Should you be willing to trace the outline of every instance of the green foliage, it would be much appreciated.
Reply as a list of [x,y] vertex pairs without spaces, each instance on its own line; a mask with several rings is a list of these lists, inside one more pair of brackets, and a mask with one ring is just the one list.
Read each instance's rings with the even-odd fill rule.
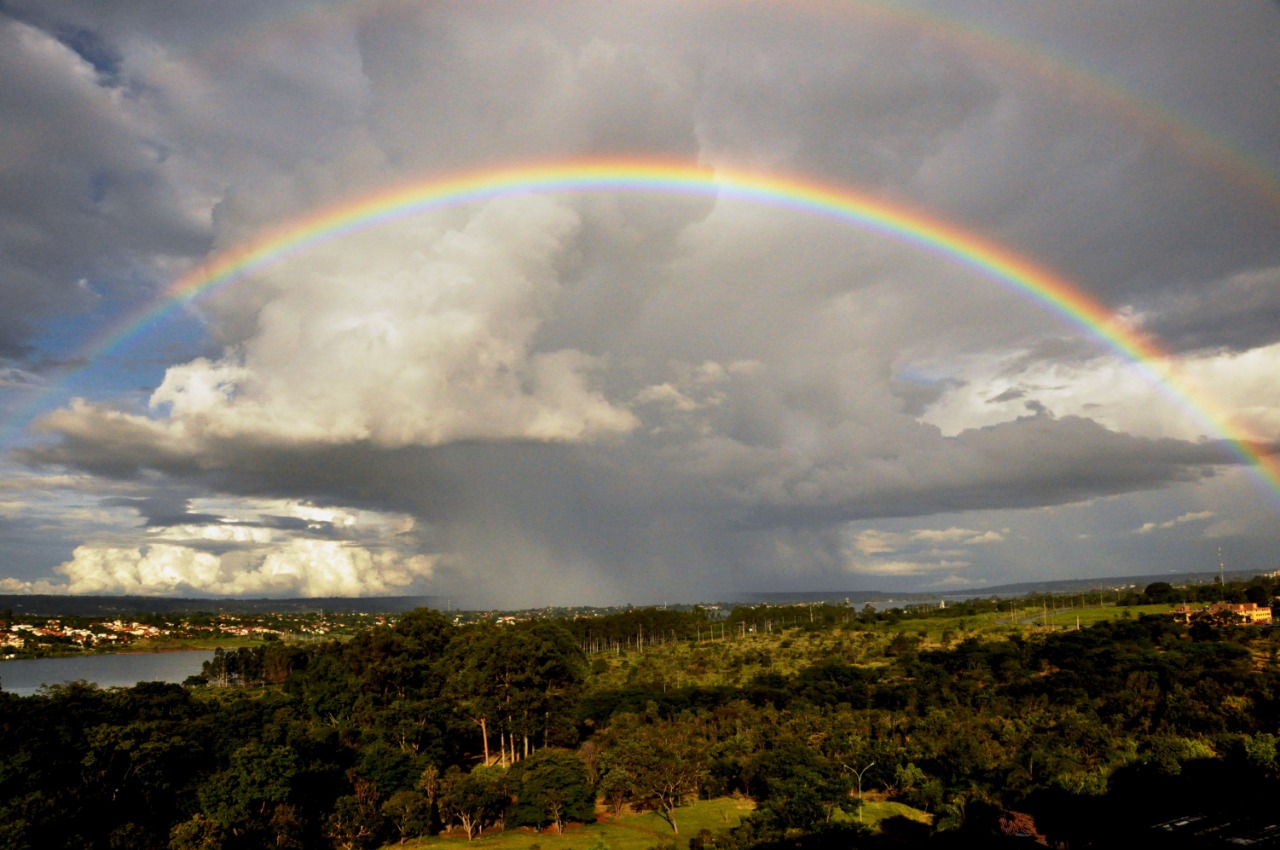
[[[980,601],[957,612],[854,612],[847,608],[741,609],[732,621],[746,627],[713,640],[706,616],[685,613],[663,643],[656,639],[664,615],[635,612],[608,627],[653,629],[641,652],[582,655],[587,626],[542,621],[510,627],[455,627],[435,612],[418,612],[345,641],[228,651],[210,672],[230,686],[191,689],[157,683],[112,692],[77,683],[24,699],[0,692],[0,847],[286,848],[363,847],[429,835],[441,826],[498,842],[493,828],[591,822],[595,793],[617,815],[645,824],[642,838],[593,825],[588,832],[617,850],[641,850],[682,831],[702,848],[746,848],[766,841],[862,843],[862,833],[832,831],[920,810],[934,817],[934,829],[972,830],[979,812],[1020,809],[1050,812],[1103,804],[1132,788],[1197,779],[1208,765],[1223,765],[1263,789],[1277,790],[1280,674],[1280,640],[1269,632],[1220,624],[1195,630],[1158,616],[1114,617],[1081,629],[1046,629],[1039,604],[1019,612]],[[757,813],[731,837],[697,797],[733,793],[753,802]],[[1078,836],[1079,818],[1062,818],[1055,829]],[[1240,588],[1241,594],[1266,592],[1262,583]]]
[[837,811],[848,811],[854,806],[850,798],[851,782],[848,772],[803,741],[790,735],[784,735],[768,741],[766,747],[751,760],[749,791],[759,804],[755,816],[772,830],[812,830],[824,823],[830,822]]
[[376,791],[372,784],[357,779],[354,784],[354,794],[339,796],[325,822],[325,835],[337,850],[364,850],[378,845],[377,838],[383,826],[383,820]]
[[623,716],[618,719],[616,735],[601,762],[603,780],[612,791],[622,793],[630,803],[654,810],[669,823],[673,832],[679,833],[676,811],[687,798],[696,794],[708,771],[708,745],[692,717],[661,723],[651,713],[648,717]]
[[566,821],[588,822],[594,820],[595,795],[588,784],[583,763],[573,752],[547,748],[514,765],[508,775],[509,789],[514,800],[507,809],[506,822],[508,826],[531,826],[538,829],[551,824],[559,834]]
[[223,846],[223,829],[217,822],[200,813],[196,813],[190,819],[174,826],[170,833],[169,850],[220,850]]
[[235,835],[250,834],[267,834],[274,809],[290,800],[293,790],[293,781],[298,772],[297,757],[291,749],[281,746],[269,746],[252,740],[233,753],[227,767],[211,776],[198,790],[202,811],[222,829]]
[[445,693],[474,724],[487,757],[492,738],[496,733],[502,760],[507,761],[502,742],[514,752],[519,740],[523,751],[530,746],[576,744],[576,731],[570,720],[587,669],[584,655],[567,630],[557,624],[539,620],[519,628],[479,626],[469,628],[450,647],[445,663],[448,673]]
[[432,826],[432,802],[425,793],[413,790],[400,790],[391,795],[381,806],[381,814],[391,826],[401,842],[406,839],[430,834]]
[[1280,751],[1277,746],[1278,742],[1277,736],[1270,733],[1263,732],[1255,735],[1244,736],[1243,743],[1243,749],[1247,762],[1254,767],[1269,773],[1274,773],[1280,765],[1278,758]]
[[452,766],[444,775],[440,784],[439,802],[441,817],[446,825],[457,824],[471,840],[487,826],[499,822],[505,812],[509,799],[505,771],[501,769],[481,766],[465,774],[457,766]]

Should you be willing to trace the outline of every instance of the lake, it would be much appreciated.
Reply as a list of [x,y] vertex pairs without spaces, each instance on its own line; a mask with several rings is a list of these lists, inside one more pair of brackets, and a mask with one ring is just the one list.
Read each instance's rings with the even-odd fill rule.
[[142,681],[159,681],[181,683],[189,676],[200,673],[204,662],[213,659],[213,651],[198,650],[160,653],[133,653],[0,661],[0,690],[22,696],[31,696],[42,686],[82,680],[104,687],[130,687]]

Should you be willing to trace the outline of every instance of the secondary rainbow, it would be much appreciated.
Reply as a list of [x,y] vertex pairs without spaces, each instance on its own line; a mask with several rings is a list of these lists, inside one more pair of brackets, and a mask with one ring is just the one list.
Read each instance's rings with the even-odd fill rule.
[[1081,289],[1043,267],[977,235],[907,207],[842,186],[813,182],[802,178],[654,160],[619,159],[544,163],[483,170],[450,177],[432,177],[349,199],[264,232],[255,239],[213,257],[173,283],[155,305],[81,351],[87,360],[110,352],[172,310],[220,286],[245,277],[318,244],[404,217],[521,194],[621,192],[625,193],[698,195],[752,202],[842,221],[910,244],[967,267],[1030,298],[1082,328],[1131,362],[1146,378],[1176,397],[1205,430],[1226,439],[1241,459],[1253,466],[1271,490],[1280,494],[1280,464],[1240,434],[1209,400],[1196,397],[1168,370],[1166,353]]
[[[1275,163],[1237,144],[1200,121],[1132,88],[1099,68],[1086,65],[1042,42],[1030,40],[992,20],[964,16],[939,3],[927,6],[901,0],[769,0],[765,2],[723,4],[735,12],[775,8],[800,17],[809,17],[824,26],[839,27],[852,20],[924,35],[982,63],[993,64],[1084,100],[1092,107],[1116,115],[1125,127],[1135,128],[1152,144],[1176,148],[1180,154],[1265,201],[1272,210],[1280,210],[1280,174]],[[251,28],[225,30],[196,53],[200,61],[232,66],[243,56],[268,56],[279,48],[278,39],[308,41],[346,15],[373,19],[421,9],[419,0],[326,0],[312,5],[267,6]]]

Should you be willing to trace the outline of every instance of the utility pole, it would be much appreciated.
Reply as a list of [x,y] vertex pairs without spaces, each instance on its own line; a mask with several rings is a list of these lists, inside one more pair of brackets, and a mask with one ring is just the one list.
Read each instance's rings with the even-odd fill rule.
[[1221,545],[1218,548],[1218,554],[1220,577],[1219,583],[1220,595],[1220,601],[1225,601],[1225,565]]

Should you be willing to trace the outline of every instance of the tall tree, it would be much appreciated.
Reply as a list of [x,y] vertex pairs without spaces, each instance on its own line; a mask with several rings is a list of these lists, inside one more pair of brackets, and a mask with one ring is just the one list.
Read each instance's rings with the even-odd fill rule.
[[603,782],[617,782],[626,787],[633,802],[652,809],[671,825],[674,833],[679,833],[676,811],[690,795],[694,795],[707,774],[707,743],[695,729],[691,719],[683,719],[661,723],[645,722],[635,723],[619,736],[601,759]]

